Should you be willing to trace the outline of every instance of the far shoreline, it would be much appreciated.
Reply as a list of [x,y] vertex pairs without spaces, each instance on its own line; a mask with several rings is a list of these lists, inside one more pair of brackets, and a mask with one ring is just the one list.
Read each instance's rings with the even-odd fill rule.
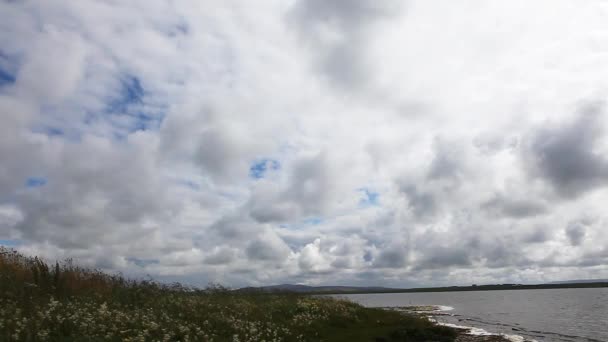
[[454,308],[445,306],[431,305],[413,305],[409,306],[381,307],[381,309],[401,312],[405,314],[412,314],[424,317],[436,325],[448,327],[458,331],[458,335],[455,342],[515,342],[513,341],[529,342],[533,341],[519,335],[514,334],[510,335],[487,331],[483,329],[471,326],[465,326],[442,322],[435,317],[449,315],[449,312]]
[[379,290],[338,290],[332,291],[318,290],[314,290],[314,286],[311,290],[301,293],[308,293],[318,295],[331,295],[354,294],[374,294],[397,293],[428,293],[451,292],[496,291],[537,290],[558,289],[573,289],[596,288],[608,288],[608,282],[597,282],[595,283],[580,283],[558,284],[537,284],[533,285],[511,284],[484,285],[462,286],[437,287],[421,288],[394,289],[390,288]]

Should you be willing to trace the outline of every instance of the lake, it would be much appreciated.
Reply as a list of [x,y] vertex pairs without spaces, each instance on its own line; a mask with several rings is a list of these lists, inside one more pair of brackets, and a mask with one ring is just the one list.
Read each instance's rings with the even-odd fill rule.
[[448,307],[444,314],[434,317],[440,322],[480,328],[489,332],[520,336],[538,341],[562,341],[587,342],[608,341],[608,288],[591,288],[585,289],[510,290],[497,291],[446,292],[424,293],[353,294],[340,296],[369,307],[391,307],[417,305],[432,305]]

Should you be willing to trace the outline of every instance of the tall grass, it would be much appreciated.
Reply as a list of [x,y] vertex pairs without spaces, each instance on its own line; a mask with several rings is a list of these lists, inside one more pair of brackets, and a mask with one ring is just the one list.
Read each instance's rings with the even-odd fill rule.
[[150,281],[137,281],[77,266],[69,260],[62,263],[49,264],[36,257],[26,257],[13,250],[0,247],[0,341],[322,341],[452,341],[457,333],[448,328],[435,326],[424,319],[378,309],[368,309],[347,301],[292,294],[252,294],[236,293],[217,286],[202,290],[189,288],[177,284],[165,285]]

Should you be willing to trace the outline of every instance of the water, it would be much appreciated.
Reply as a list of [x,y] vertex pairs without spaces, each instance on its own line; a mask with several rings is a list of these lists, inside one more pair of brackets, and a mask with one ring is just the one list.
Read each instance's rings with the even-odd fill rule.
[[370,307],[389,307],[419,305],[435,305],[448,306],[454,309],[434,318],[441,322],[480,328],[490,332],[512,335],[514,334],[538,341],[575,342],[608,342],[608,288],[592,288],[590,289],[565,289],[453,292],[421,293],[356,294],[340,296]]

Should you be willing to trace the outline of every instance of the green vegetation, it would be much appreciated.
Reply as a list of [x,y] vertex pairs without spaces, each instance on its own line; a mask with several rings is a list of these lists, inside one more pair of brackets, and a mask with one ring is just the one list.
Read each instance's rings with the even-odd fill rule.
[[39,259],[26,257],[14,251],[0,247],[0,341],[323,341],[454,341],[457,332],[449,328],[434,325],[426,319],[393,311],[366,308],[348,301],[294,294],[238,293],[214,286],[204,290],[189,289],[178,284],[168,286],[149,281],[135,281],[75,266],[70,261],[50,266]]

